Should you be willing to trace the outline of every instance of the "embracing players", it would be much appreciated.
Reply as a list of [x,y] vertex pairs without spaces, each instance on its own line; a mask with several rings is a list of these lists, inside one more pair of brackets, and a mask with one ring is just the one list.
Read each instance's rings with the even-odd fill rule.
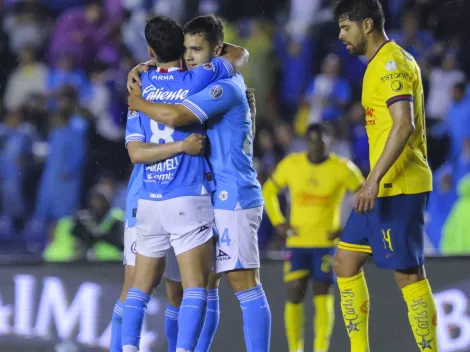
[[[184,296],[178,319],[178,332],[177,351],[194,351],[203,324],[206,311],[207,293],[205,289],[212,264],[213,247],[212,236],[213,211],[210,194],[214,188],[212,175],[204,157],[181,154],[182,148],[175,157],[170,143],[184,141],[192,133],[203,133],[203,126],[197,125],[183,129],[176,129],[158,124],[139,112],[130,112],[127,123],[126,141],[132,161],[136,163],[146,163],[142,157],[147,149],[160,148],[167,154],[165,161],[145,165],[142,172],[142,184],[136,216],[137,255],[135,277],[124,304],[122,324],[122,341],[123,351],[137,351],[143,318],[154,282],[161,279],[165,263],[165,256],[171,245],[177,257],[184,289]],[[231,47],[225,58],[217,58],[209,63],[211,70],[203,67],[186,73],[179,67],[183,48],[183,36],[180,26],[174,21],[164,17],[155,17],[147,23],[145,32],[150,54],[157,68],[143,75],[143,97],[150,100],[176,103],[201,90],[215,80],[232,76],[238,64],[246,62],[247,54],[244,49]]]
[[340,0],[336,6],[335,15],[340,27],[339,39],[345,44],[352,55],[364,55],[369,61],[363,82],[362,103],[366,112],[366,126],[369,142],[371,171],[366,182],[357,195],[355,209],[351,214],[343,232],[334,261],[334,267],[341,295],[341,308],[351,343],[351,352],[369,351],[368,327],[369,309],[369,295],[362,268],[366,259],[372,254],[377,267],[394,270],[396,282],[401,289],[408,308],[408,317],[419,351],[438,351],[437,328],[437,313],[431,289],[424,270],[423,235],[424,212],[429,193],[432,189],[432,175],[427,160],[427,153],[423,90],[420,70],[414,58],[394,42],[389,41],[384,30],[384,17],[382,7],[378,0]]
[[[252,162],[253,136],[253,124],[245,92],[245,85],[241,75],[237,75],[232,78],[215,82],[199,93],[188,97],[180,104],[175,105],[151,103],[135,95],[130,102],[130,107],[144,113],[152,119],[164,125],[176,127],[207,123],[207,133],[210,143],[208,158],[215,179],[216,187],[213,198],[215,222],[218,232],[216,273],[226,273],[228,281],[240,302],[243,314],[245,340],[248,351],[264,352],[269,350],[271,319],[270,309],[259,278],[259,268],[260,264],[257,237],[257,231],[261,221],[263,200],[261,191]],[[203,68],[209,70],[214,69],[205,63],[221,53],[223,45],[223,24],[213,16],[200,16],[184,26],[185,40],[185,59],[189,69],[194,70]]]

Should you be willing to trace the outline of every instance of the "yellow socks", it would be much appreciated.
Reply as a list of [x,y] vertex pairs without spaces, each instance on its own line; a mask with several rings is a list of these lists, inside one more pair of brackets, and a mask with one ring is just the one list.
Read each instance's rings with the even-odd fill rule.
[[336,278],[341,295],[341,305],[342,313],[351,344],[351,352],[365,352],[369,351],[369,338],[368,333],[369,311],[369,294],[363,271],[357,275],[349,278]]
[[290,302],[286,302],[284,320],[285,318],[285,326],[287,339],[289,348],[289,352],[299,352],[303,351],[304,345],[304,303],[296,304]]
[[334,295],[316,295],[313,299],[315,309],[314,328],[314,352],[327,352],[330,344],[330,340],[332,332],[334,325],[335,316],[334,309]]
[[408,316],[412,330],[414,336],[420,351],[438,351],[437,326],[437,312],[430,285],[428,280],[424,280],[407,286],[402,289],[403,296],[408,308]]

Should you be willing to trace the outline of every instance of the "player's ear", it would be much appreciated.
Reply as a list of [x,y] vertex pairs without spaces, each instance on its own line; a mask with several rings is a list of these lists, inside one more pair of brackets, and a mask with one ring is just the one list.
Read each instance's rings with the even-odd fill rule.
[[222,43],[221,45],[217,45],[214,49],[214,56],[220,56],[222,55],[223,45]]
[[368,33],[372,32],[374,23],[372,19],[371,18],[367,18],[363,21],[362,25],[363,29],[366,34],[370,34]]
[[157,65],[158,61],[157,56],[152,48],[148,47],[147,46],[147,50],[150,57],[154,62],[155,65]]

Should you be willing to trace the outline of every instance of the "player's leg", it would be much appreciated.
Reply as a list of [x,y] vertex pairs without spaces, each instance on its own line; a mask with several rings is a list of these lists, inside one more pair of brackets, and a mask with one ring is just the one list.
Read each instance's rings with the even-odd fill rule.
[[205,319],[203,328],[196,347],[195,352],[205,352],[209,351],[211,345],[214,337],[217,330],[220,319],[219,298],[219,294],[218,294],[221,275],[217,275],[215,272],[211,272],[209,276],[209,282],[207,288],[207,305]]
[[314,352],[328,352],[335,319],[334,304],[334,295],[332,291],[334,276],[332,266],[332,261],[335,250],[334,248],[315,248],[312,257],[312,277],[314,282],[313,287],[313,302],[315,310],[314,325]]
[[173,249],[170,249],[167,254],[166,259],[166,265],[164,274],[166,291],[168,302],[166,309],[165,320],[165,332],[167,340],[169,352],[174,352],[176,349],[178,330],[178,316],[183,296],[183,288],[181,282],[181,278],[175,254]]
[[124,266],[125,270],[123,286],[122,288],[120,297],[117,301],[114,308],[113,313],[111,326],[112,326],[110,349],[110,352],[121,352],[122,350],[121,338],[122,326],[122,319],[124,304],[129,288],[131,288],[134,277],[135,270],[135,254],[136,236],[134,227],[126,227],[124,234]]
[[288,346],[290,352],[300,352],[304,350],[304,299],[308,284],[309,276],[311,272],[311,252],[307,249],[301,249],[291,248],[286,252],[284,264],[284,281],[286,285],[287,293],[287,300],[285,306],[284,317],[284,321]]
[[177,351],[194,351],[204,324],[207,304],[207,287],[209,275],[213,267],[214,247],[213,238],[214,234],[212,226],[213,220],[213,210],[210,196],[196,196],[194,197],[183,197],[166,200],[162,209],[164,213],[164,227],[171,234],[171,243],[175,251],[181,275],[184,292],[178,318],[178,328]]
[[216,269],[217,273],[226,272],[228,282],[239,301],[243,315],[245,343],[249,352],[262,352],[269,351],[271,332],[271,311],[264,291],[260,282],[259,271],[260,263],[257,233],[262,217],[262,207],[232,211],[216,209],[214,212],[216,225],[219,235],[217,247]]
[[424,248],[423,237],[424,215],[428,194],[403,195],[384,198],[380,202],[381,218],[380,229],[382,237],[377,245],[381,244],[380,250],[374,251],[374,256],[377,266],[395,270],[396,282],[401,289],[408,308],[408,317],[418,347],[422,350],[430,349],[438,351],[437,331],[437,312],[430,285],[426,277],[424,266]]
[[136,258],[135,274],[132,286],[129,290],[124,305],[124,309],[122,327],[122,338],[123,352],[131,352],[138,351],[140,342],[141,331],[145,314],[150,297],[150,294],[156,284],[157,287],[162,278],[165,267],[165,256],[170,246],[169,237],[164,231],[160,222],[160,202],[144,200],[139,200],[137,216],[136,235],[137,240],[136,249],[137,253]]
[[367,285],[362,268],[366,260],[370,255],[372,251],[367,243],[367,234],[369,230],[367,226],[367,215],[359,215],[353,211],[350,216],[345,227],[335,255],[333,261],[333,268],[336,275],[341,298],[341,308],[344,321],[350,339],[351,347],[351,352],[362,352],[369,351],[369,334],[368,330],[369,312],[369,294]]

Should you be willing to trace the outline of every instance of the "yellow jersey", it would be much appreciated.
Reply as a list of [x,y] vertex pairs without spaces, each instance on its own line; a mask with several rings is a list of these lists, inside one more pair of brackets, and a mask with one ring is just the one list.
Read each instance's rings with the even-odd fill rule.
[[290,154],[280,162],[268,182],[274,184],[272,192],[269,186],[262,189],[265,196],[265,209],[273,225],[277,226],[285,221],[278,204],[274,205],[267,199],[274,196],[277,201],[277,194],[280,189],[287,187],[290,193],[291,202],[290,215],[290,224],[298,235],[288,237],[287,246],[292,248],[333,247],[337,243],[328,239],[329,235],[340,228],[340,220],[341,204],[346,191],[355,192],[365,180],[359,169],[351,161],[341,158],[334,154],[330,154],[328,159],[320,164],[313,164],[308,160],[306,152]]
[[379,197],[428,192],[432,190],[432,174],[427,161],[427,148],[423,89],[420,70],[414,58],[394,42],[388,41],[379,48],[375,55],[369,62],[364,77],[362,95],[362,104],[365,110],[366,127],[369,144],[370,170],[374,168],[383,151],[393,123],[388,107],[399,101],[413,101],[414,121],[415,129],[402,153],[381,181],[379,192]]

